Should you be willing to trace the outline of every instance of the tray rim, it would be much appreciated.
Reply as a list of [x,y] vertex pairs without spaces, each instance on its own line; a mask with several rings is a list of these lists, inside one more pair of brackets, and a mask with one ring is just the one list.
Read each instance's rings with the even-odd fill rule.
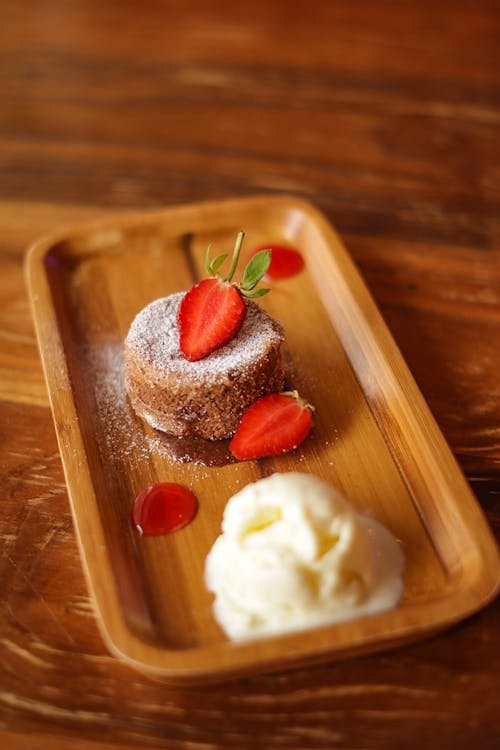
[[[205,682],[340,658],[400,645],[449,626],[485,606],[500,592],[500,558],[497,546],[487,521],[363,280],[337,233],[324,215],[308,201],[288,195],[246,197],[173,206],[155,210],[121,213],[66,227],[36,240],[28,249],[25,260],[25,274],[35,328],[55,426],[81,558],[89,590],[96,608],[96,618],[107,646],[115,654],[139,670],[174,682],[197,681]],[[436,472],[446,491],[460,495],[459,517],[466,526],[465,517],[473,520],[473,525],[483,542],[476,548],[475,570],[471,570],[469,578],[439,600],[426,604],[427,618],[425,623],[398,617],[398,609],[367,618],[375,627],[381,619],[392,621],[391,632],[372,640],[351,641],[348,646],[332,647],[329,636],[343,625],[334,624],[296,633],[259,640],[260,659],[255,663],[255,641],[228,642],[186,650],[169,650],[145,641],[127,627],[116,592],[103,585],[103,580],[113,580],[101,523],[96,537],[96,527],[92,526],[93,546],[102,550],[98,563],[90,561],[87,553],[90,530],[82,515],[82,507],[97,502],[88,465],[80,460],[77,484],[73,456],[86,456],[66,364],[64,349],[44,265],[45,257],[56,244],[89,233],[168,221],[174,215],[210,214],[224,207],[234,210],[258,206],[263,202],[278,209],[292,208],[307,216],[324,236],[331,250],[329,262],[338,264],[338,272],[345,282],[344,296],[363,318],[372,320],[368,328],[379,357],[378,366],[390,377],[391,387],[396,388],[397,404],[405,406],[399,422],[415,428],[426,446],[432,441],[435,449],[423,458]],[[371,402],[352,360],[364,354],[356,349],[360,342],[349,340],[350,323],[345,321],[345,330],[335,328],[378,425],[387,443],[387,435],[380,425],[376,404]],[[403,448],[389,441],[389,449],[412,496],[414,492],[401,465]],[[305,632],[315,634],[314,649],[308,651],[301,646]],[[325,281],[321,263],[313,279],[320,289]],[[217,668],[202,666],[207,653],[218,663]],[[81,498],[82,487],[90,488],[90,498]],[[96,576],[95,569],[105,565],[106,575]],[[319,295],[331,315],[328,296]],[[455,605],[452,613],[446,606],[451,599]],[[438,452],[444,463],[435,459]],[[469,593],[476,586],[474,597]],[[65,411],[64,425],[60,419]]]

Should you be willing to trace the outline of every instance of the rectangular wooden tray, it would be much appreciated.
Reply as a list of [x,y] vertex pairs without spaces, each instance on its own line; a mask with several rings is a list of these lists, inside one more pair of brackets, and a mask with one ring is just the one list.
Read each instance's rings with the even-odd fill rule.
[[[292,198],[264,196],[178,207],[77,227],[37,242],[27,255],[26,270],[32,307],[81,554],[102,632],[111,650],[142,671],[170,680],[212,680],[312,663],[398,645],[452,624],[486,604],[500,589],[499,553],[481,511],[349,255],[327,220],[309,204]],[[203,274],[203,255],[210,241],[218,252],[231,248],[238,229],[245,229],[247,249],[265,243],[288,243],[301,249],[307,268],[293,279],[277,283],[261,304],[285,325],[286,351],[299,372],[301,392],[316,407],[314,431],[300,449],[284,456],[211,468],[172,460],[161,441],[130,409],[123,383],[122,343],[134,315],[152,299],[187,288]],[[292,470],[318,474],[340,488],[355,507],[383,522],[402,543],[406,560],[404,597],[399,607],[389,612],[283,636],[238,643],[229,642],[211,617],[211,598],[202,582],[205,557],[220,530],[221,515],[229,497],[248,483],[273,472]],[[157,481],[174,481],[190,486],[200,501],[196,519],[182,531],[162,537],[138,537],[130,523],[131,501],[142,488]]]

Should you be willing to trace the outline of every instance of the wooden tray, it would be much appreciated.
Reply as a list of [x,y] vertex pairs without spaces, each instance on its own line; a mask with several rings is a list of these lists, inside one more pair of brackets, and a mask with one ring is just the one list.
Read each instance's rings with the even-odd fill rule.
[[[486,604],[498,592],[500,575],[498,551],[484,517],[354,265],[327,220],[308,204],[291,198],[267,196],[179,207],[78,227],[35,243],[27,258],[27,276],[36,327],[83,562],[103,634],[110,648],[133,666],[166,680],[214,680],[260,671],[277,670],[399,645],[454,623]],[[293,279],[277,283],[261,304],[285,325],[286,349],[299,372],[300,390],[316,407],[314,432],[298,451],[279,457],[212,468],[171,460],[162,443],[131,411],[123,386],[122,343],[134,315],[154,298],[187,288],[203,274],[203,254],[209,241],[219,250],[231,248],[238,228],[246,230],[246,249],[268,242],[289,243],[302,250],[307,269]],[[203,584],[204,560],[219,531],[223,509],[229,497],[248,483],[273,472],[294,470],[318,474],[340,488],[354,506],[385,524],[402,543],[406,559],[404,599],[395,611],[283,636],[242,643],[229,643],[212,618],[210,597]],[[199,512],[189,527],[166,537],[140,538],[130,526],[131,501],[142,488],[156,481],[175,481],[188,485],[199,498]]]

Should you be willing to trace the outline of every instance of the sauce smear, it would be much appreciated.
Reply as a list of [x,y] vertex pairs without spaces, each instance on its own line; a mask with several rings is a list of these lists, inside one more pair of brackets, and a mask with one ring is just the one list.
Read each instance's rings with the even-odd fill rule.
[[263,245],[255,249],[254,254],[264,249],[271,249],[272,253],[271,262],[265,276],[271,279],[282,279],[291,277],[299,273],[304,268],[304,260],[301,254],[298,250],[289,247],[278,245]]
[[140,535],[160,535],[176,531],[187,525],[194,517],[197,510],[197,501],[193,493],[184,486],[174,483],[157,483],[146,488],[139,493],[134,501],[132,511],[132,523]]
[[193,436],[184,436],[180,437],[156,430],[154,430],[155,438],[161,448],[164,449],[171,459],[182,463],[189,462],[200,465],[210,467],[220,467],[237,461],[231,453],[229,449],[230,438],[226,439],[212,440],[206,440],[202,438]]

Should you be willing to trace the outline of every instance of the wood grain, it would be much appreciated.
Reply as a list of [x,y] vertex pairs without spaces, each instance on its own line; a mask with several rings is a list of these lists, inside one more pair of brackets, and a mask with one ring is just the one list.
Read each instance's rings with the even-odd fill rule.
[[141,209],[262,192],[293,192],[319,205],[340,231],[499,539],[500,516],[499,270],[499,119],[498,59],[500,15],[495,2],[385,3],[225,2],[149,3],[116,2],[84,3],[43,0],[27,8],[11,0],[0,0],[0,88],[0,287],[1,478],[4,491],[0,577],[2,587],[0,709],[2,747],[91,746],[143,747],[396,748],[497,748],[500,731],[498,696],[500,606],[498,601],[446,634],[395,652],[213,688],[169,689],[139,676],[110,657],[102,644],[87,596],[20,268],[26,246],[41,234],[118,209]]
[[[82,556],[104,635],[112,650],[138,668],[164,679],[220,679],[316,662],[397,645],[456,622],[494,598],[500,586],[500,559],[486,523],[361,279],[332,227],[309,203],[288,198],[257,197],[191,205],[75,227],[64,234],[36,242],[27,256],[26,268],[30,299]],[[131,409],[124,382],[122,342],[135,315],[153,299],[187,288],[203,276],[206,244],[226,250],[238,227],[245,227],[248,251],[270,241],[300,248],[307,269],[291,282],[276,284],[262,306],[285,327],[285,352],[302,395],[317,406],[313,436],[298,450],[286,456],[213,468],[177,462]],[[276,639],[229,645],[213,619],[203,574],[205,557],[219,533],[225,502],[243,486],[275,471],[303,471],[321,476],[342,490],[360,512],[377,518],[401,541],[405,557],[405,595],[401,606],[389,613]],[[158,539],[137,539],[130,524],[131,501],[144,487],[173,480],[195,491],[200,507],[196,519],[182,533]]]

